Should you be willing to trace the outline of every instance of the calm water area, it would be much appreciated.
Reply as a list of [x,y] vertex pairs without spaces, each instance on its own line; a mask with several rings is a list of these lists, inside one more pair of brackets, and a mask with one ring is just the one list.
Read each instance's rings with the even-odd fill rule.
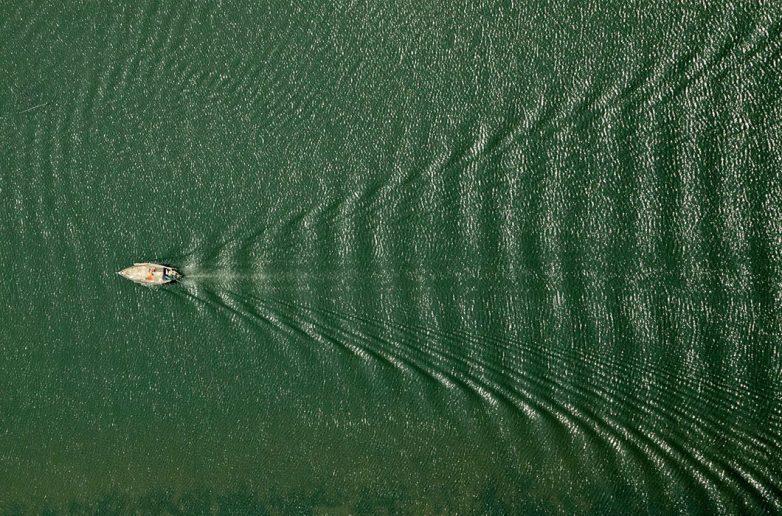
[[[0,2],[0,513],[419,514],[780,514],[782,505],[782,4],[774,1],[651,2],[623,1],[299,1]],[[114,274],[136,261],[168,262],[186,274],[181,284],[143,288]]]

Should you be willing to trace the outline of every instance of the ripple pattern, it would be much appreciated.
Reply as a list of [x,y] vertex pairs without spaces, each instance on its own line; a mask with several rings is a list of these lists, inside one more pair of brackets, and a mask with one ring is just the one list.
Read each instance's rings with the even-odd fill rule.
[[[0,394],[0,484],[8,487],[0,511],[176,512],[241,506],[260,512],[547,513],[782,513],[782,99],[782,10],[771,2],[643,5],[637,2],[400,3],[395,6],[340,0],[330,5],[148,2],[132,5],[6,6],[0,19],[0,288]],[[168,261],[184,269],[186,280],[171,289],[147,290],[115,282],[111,272],[142,258]]]

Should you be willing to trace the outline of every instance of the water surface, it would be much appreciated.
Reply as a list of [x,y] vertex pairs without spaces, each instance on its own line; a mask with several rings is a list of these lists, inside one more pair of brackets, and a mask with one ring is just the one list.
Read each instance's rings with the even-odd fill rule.
[[[0,511],[363,513],[772,513],[782,510],[782,157],[781,10],[772,2],[711,2],[703,6],[630,2],[401,2],[391,6],[340,0],[323,6],[279,2],[3,4],[0,15]],[[113,274],[136,260],[174,263],[188,275],[182,284],[157,290],[137,286]]]

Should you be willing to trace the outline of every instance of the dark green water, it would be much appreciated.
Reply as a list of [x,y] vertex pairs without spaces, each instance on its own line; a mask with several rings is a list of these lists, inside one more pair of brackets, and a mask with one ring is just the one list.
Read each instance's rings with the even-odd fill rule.
[[[71,512],[474,513],[776,513],[782,509],[782,7],[777,2],[542,2],[271,2],[48,3],[3,2],[0,10],[0,512]],[[137,260],[174,263],[188,275],[183,284],[150,290],[113,274]]]

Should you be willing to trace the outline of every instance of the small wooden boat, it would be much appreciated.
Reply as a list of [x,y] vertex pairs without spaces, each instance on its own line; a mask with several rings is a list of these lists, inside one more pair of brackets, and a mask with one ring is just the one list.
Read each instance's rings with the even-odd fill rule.
[[118,272],[118,274],[130,280],[140,284],[149,286],[160,285],[176,282],[184,276],[181,273],[172,267],[165,265],[154,263],[136,263],[132,266],[124,269]]

